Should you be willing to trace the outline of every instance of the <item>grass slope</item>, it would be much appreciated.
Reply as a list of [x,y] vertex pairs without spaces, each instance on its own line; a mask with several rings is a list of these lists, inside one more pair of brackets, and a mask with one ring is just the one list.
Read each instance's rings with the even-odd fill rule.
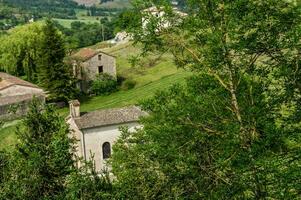
[[17,122],[15,123],[7,125],[9,126],[4,126],[6,127],[0,129],[0,151],[5,149],[9,151],[12,150],[14,145],[16,144],[17,140],[16,134]]
[[94,18],[85,17],[87,18],[73,19],[64,19],[54,18],[53,20],[57,21],[58,23],[66,28],[71,28],[71,23],[77,21],[82,22],[88,24],[98,23],[99,25],[100,21],[98,19]]

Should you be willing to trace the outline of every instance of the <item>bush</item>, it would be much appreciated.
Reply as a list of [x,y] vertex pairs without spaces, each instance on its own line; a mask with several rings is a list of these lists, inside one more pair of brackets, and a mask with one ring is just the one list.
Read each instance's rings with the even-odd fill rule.
[[107,95],[117,90],[117,83],[116,79],[112,76],[108,74],[104,73],[105,74],[99,74],[96,79],[96,80],[93,81],[91,85],[91,93],[97,95]]
[[136,83],[137,82],[131,79],[128,79],[126,80],[122,83],[122,89],[125,90],[133,89],[135,87]]

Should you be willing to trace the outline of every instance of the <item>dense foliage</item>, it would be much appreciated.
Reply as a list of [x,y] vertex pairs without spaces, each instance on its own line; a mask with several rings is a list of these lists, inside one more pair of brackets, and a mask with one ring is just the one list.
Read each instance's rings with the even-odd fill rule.
[[72,22],[70,28],[67,28],[56,23],[57,28],[64,34],[66,41],[68,45],[71,49],[84,47],[93,45],[99,42],[107,40],[114,38],[115,18],[108,20],[108,18],[102,18],[99,23],[88,24],[83,22],[77,21]]
[[70,131],[68,126],[65,122],[65,119],[59,115],[56,109],[35,99],[30,106],[30,110],[22,122],[17,133],[18,141],[16,148],[11,152],[0,152],[0,199],[18,199],[22,200],[41,199],[109,199],[113,193],[113,188],[107,174],[100,176],[96,172],[92,162],[82,162],[81,167],[77,169],[75,164],[79,159],[74,153],[74,147],[76,140],[69,135]]
[[[151,115],[142,121],[144,128],[133,134],[126,131],[115,147],[112,162],[114,174],[118,180],[116,184],[120,190],[118,198],[145,199],[243,199],[296,199],[300,197],[301,180],[300,175],[301,166],[300,129],[300,97],[301,93],[299,76],[301,72],[299,68],[300,52],[300,4],[296,2],[266,0],[212,1],[196,1],[192,0],[188,2],[189,15],[185,17],[177,16],[166,1],[157,1],[157,8],[164,12],[164,22],[152,13],[143,12],[142,15],[148,22],[146,26],[129,30],[133,32],[135,40],[143,43],[145,52],[158,50],[172,53],[178,66],[195,71],[195,76],[188,80],[186,86],[176,86],[165,92],[160,93],[153,99],[145,103],[144,107]],[[136,8],[138,12],[148,6],[154,1],[137,1]]]
[[69,18],[73,16],[73,19],[75,16],[75,9],[79,7],[78,6],[76,2],[72,0],[54,0],[50,1],[46,0],[25,0],[27,1],[21,0],[3,0],[2,3],[11,7],[16,8],[17,8],[24,11],[22,12],[29,12],[27,13],[42,15],[50,17]]
[[99,74],[93,82],[92,80],[91,87],[91,93],[97,95],[107,95],[117,90],[117,81],[114,77],[109,74],[105,73],[101,74]]
[[0,68],[5,71],[18,76],[22,76],[26,75],[27,79],[31,81],[36,81],[37,77],[37,63],[39,58],[38,54],[42,40],[43,36],[42,24],[38,23],[28,25],[19,27],[12,30],[9,35],[6,35],[0,38],[0,44],[1,42],[0,51]]
[[12,153],[1,155],[1,160],[5,159],[4,155],[9,156],[4,163],[6,165],[0,169],[4,168],[0,186],[1,190],[0,195],[0,199],[52,199],[59,198],[64,190],[67,176],[74,170],[74,165],[72,157],[72,151],[73,139],[68,137],[69,130],[68,126],[64,123],[64,119],[57,114],[52,107],[43,104],[36,100],[30,105],[30,110],[23,121],[23,125],[17,133],[19,142],[16,148]]

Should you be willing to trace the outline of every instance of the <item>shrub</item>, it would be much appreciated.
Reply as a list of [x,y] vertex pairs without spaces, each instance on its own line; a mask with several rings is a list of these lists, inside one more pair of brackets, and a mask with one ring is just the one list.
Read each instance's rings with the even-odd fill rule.
[[135,87],[136,83],[137,82],[131,79],[128,79],[126,80],[122,83],[122,89],[125,90],[133,89]]
[[105,74],[99,74],[93,82],[92,81],[91,88],[91,93],[97,95],[107,95],[117,90],[117,83],[116,79],[112,76],[108,74],[104,73]]

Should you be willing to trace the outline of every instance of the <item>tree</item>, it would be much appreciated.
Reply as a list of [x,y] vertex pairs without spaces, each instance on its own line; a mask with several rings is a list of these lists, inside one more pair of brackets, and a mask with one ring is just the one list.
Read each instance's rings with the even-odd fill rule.
[[[187,1],[188,16],[184,17],[179,16],[166,1],[157,1],[156,7],[165,13],[163,20],[170,26],[162,28],[162,20],[151,13],[142,12],[142,16],[148,20],[148,25],[133,31],[135,41],[143,43],[145,52],[157,50],[172,53],[178,66],[191,69],[196,74],[184,87],[175,87],[166,92],[161,93],[144,105],[151,116],[142,121],[145,128],[131,135],[127,130],[115,147],[112,161],[113,171],[117,178],[122,198],[151,199],[185,198],[192,199],[224,199],[230,197],[236,199],[264,199],[268,198],[289,199],[297,198],[300,190],[300,146],[296,145],[300,142],[300,117],[298,113],[300,109],[299,99],[301,91],[298,87],[299,83],[298,75],[300,71],[298,65],[300,58],[299,48],[300,42],[300,4],[295,1],[251,0],[227,1],[222,0],[206,1],[192,1]],[[153,1],[137,1],[136,7],[137,11],[151,5]]]
[[75,82],[72,78],[72,71],[70,67],[64,64],[65,50],[64,42],[61,34],[59,33],[54,24],[50,19],[48,19],[42,29],[44,36],[42,41],[40,45],[39,58],[39,64],[38,68],[39,74],[38,73],[39,84],[47,90],[51,94],[50,98],[57,100],[61,100],[65,101],[69,99],[69,98],[73,98],[76,93],[76,88],[74,84]]
[[77,171],[76,169],[68,178],[68,183],[65,192],[65,199],[82,199],[91,200],[96,199],[94,200],[103,199],[113,199],[114,195],[114,189],[108,172],[104,172],[100,175],[95,169],[95,163],[93,162],[82,161],[81,160],[82,164]]
[[27,79],[31,81],[35,82],[37,77],[37,63],[39,47],[39,44],[41,44],[43,36],[42,27],[42,23],[35,23],[27,25],[18,27],[14,29],[7,35],[3,36],[0,40],[1,44],[0,49],[0,69],[10,73],[18,76],[22,76],[26,75]]
[[[19,141],[12,155],[5,166],[4,181],[0,184],[1,188],[0,199],[56,199],[63,197],[65,189],[67,176],[69,175],[75,170],[73,158],[73,139],[68,137],[69,129],[64,120],[52,107],[44,104],[36,100],[30,105],[30,110],[23,121],[22,125],[17,133]],[[1,158],[5,158],[3,155]]]

